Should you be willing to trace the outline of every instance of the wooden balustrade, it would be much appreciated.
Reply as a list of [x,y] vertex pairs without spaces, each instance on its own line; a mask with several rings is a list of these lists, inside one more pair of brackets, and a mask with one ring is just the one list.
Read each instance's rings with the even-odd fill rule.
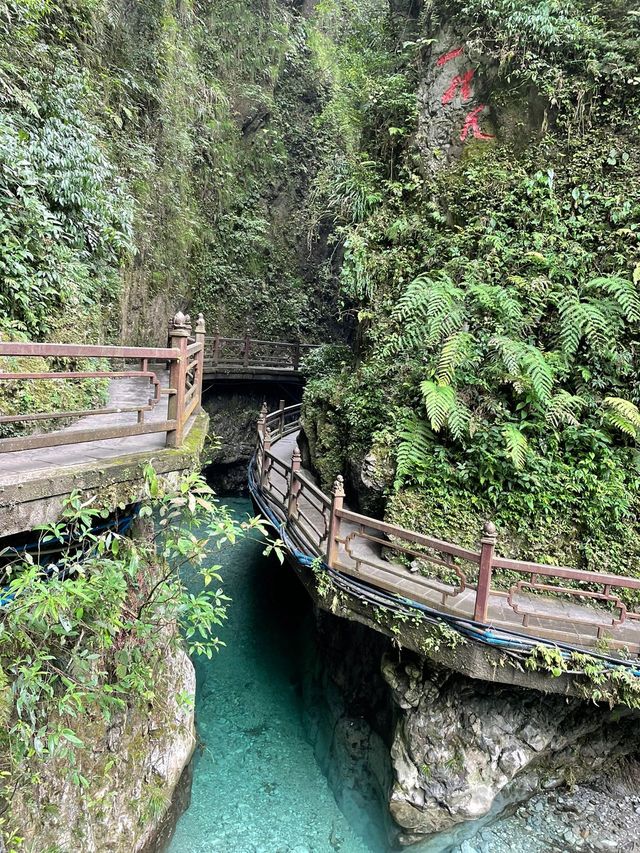
[[258,425],[258,441],[255,463],[260,491],[299,548],[332,569],[445,613],[499,628],[519,631],[544,639],[559,640],[590,647],[605,637],[611,648],[625,648],[640,654],[640,579],[504,558],[496,555],[497,531],[492,522],[486,522],[479,536],[479,550],[474,550],[356,513],[345,507],[343,478],[338,476],[331,495],[326,495],[302,469],[299,448],[294,444],[291,455],[278,453],[277,443],[299,430],[301,406],[285,407],[282,400],[278,409],[270,414],[264,405]]
[[248,369],[280,370],[297,372],[300,366],[301,358],[318,346],[314,344],[304,344],[297,341],[293,342],[252,338],[247,331],[243,337],[223,337],[216,331],[214,335],[205,339],[205,363],[207,371],[212,371],[237,368]]
[[[10,342],[0,343],[0,359],[26,359],[34,357],[53,360],[56,368],[63,359],[73,360],[69,368],[49,371],[0,371],[0,382],[17,383],[40,381],[62,381],[138,379],[148,381],[151,394],[140,391],[141,400],[125,406],[111,405],[88,410],[46,411],[26,414],[0,415],[0,424],[27,424],[103,416],[97,424],[40,433],[0,438],[0,453],[4,453],[156,433],[166,433],[166,445],[171,448],[181,446],[189,420],[200,406],[204,371],[205,323],[202,314],[198,318],[193,337],[189,317],[179,312],[170,324],[169,347],[132,347]],[[95,369],[77,370],[72,368],[78,360],[96,360]],[[126,414],[135,415],[135,422],[120,422]],[[164,397],[168,400],[166,414],[162,410]],[[166,373],[165,364],[169,365],[168,380],[163,379]],[[102,365],[106,361],[110,362],[109,369]],[[134,369],[131,362],[138,363]]]

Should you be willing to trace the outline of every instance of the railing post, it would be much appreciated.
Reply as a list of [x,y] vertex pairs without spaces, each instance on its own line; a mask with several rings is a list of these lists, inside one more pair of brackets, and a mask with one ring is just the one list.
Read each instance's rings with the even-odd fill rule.
[[340,533],[341,521],[337,513],[342,510],[345,496],[344,487],[344,483],[342,475],[337,476],[332,492],[332,499],[328,533],[326,561],[329,568],[333,568],[335,566],[338,554],[339,545],[338,538]]
[[299,341],[296,341],[294,345],[293,358],[293,370],[298,372],[300,361],[300,354],[301,350]]
[[213,346],[213,365],[217,366],[219,362],[220,346],[220,334],[217,325],[214,331]]
[[284,422],[285,416],[284,412],[285,406],[285,400],[281,399],[279,402],[279,413],[280,411],[279,420],[279,433],[281,437],[284,430]]
[[268,464],[267,453],[271,448],[272,439],[271,438],[271,433],[269,427],[265,425],[264,429],[262,447],[262,460],[260,476],[260,486],[263,491],[268,480],[267,478],[270,465]]
[[264,435],[266,424],[266,417],[268,413],[267,403],[264,402],[259,415],[257,422],[256,451],[256,468],[258,476],[257,478],[260,485],[262,481],[262,473],[264,462],[263,449]]
[[266,423],[266,419],[268,412],[268,407],[266,401],[263,403],[257,423],[257,428],[259,436],[265,437],[264,436],[265,427]]
[[491,584],[492,566],[497,538],[496,526],[488,520],[483,527],[483,534],[481,540],[481,551],[474,614],[474,621],[483,623],[487,621]]
[[167,418],[177,422],[176,429],[167,432],[166,447],[178,447],[182,444],[184,425],[183,418],[186,392],[187,354],[188,341],[191,329],[186,316],[182,312],[178,312],[173,319],[169,339],[171,348],[180,349],[180,354],[177,360],[171,360],[169,386],[174,392],[169,397]]
[[297,516],[297,501],[301,486],[300,482],[295,475],[301,470],[301,454],[298,444],[296,443],[292,456],[291,478],[289,486],[288,513],[288,517],[290,520]]
[[249,334],[249,330],[247,329],[245,330],[243,355],[244,357],[243,362],[245,367],[249,366],[250,349],[251,347]]
[[200,407],[202,402],[202,395],[204,372],[205,342],[206,332],[206,325],[204,315],[199,313],[195,328],[195,342],[200,344],[201,348],[197,355],[197,378],[198,388],[197,393]]

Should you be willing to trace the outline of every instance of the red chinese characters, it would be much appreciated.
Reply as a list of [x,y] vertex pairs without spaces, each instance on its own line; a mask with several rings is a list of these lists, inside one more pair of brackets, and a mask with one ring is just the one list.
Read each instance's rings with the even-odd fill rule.
[[465,142],[470,132],[472,133],[474,139],[481,140],[489,140],[494,139],[494,136],[482,132],[479,126],[479,116],[486,107],[486,105],[482,104],[467,114],[460,135],[460,141]]
[[463,52],[463,47],[458,47],[439,57],[436,64],[440,67],[444,66],[448,62],[460,56]]
[[462,101],[465,102],[471,98],[472,92],[471,83],[475,73],[473,69],[462,75],[456,75],[451,84],[442,97],[442,104],[447,105],[453,101],[458,91],[460,89]]
[[[472,86],[475,70],[471,69],[462,74],[456,74],[441,99],[442,105],[446,106],[454,101],[459,91],[462,103],[469,101],[473,96]],[[486,109],[486,104],[481,104],[466,115],[460,134],[460,141],[465,142],[471,133],[473,139],[484,141],[494,139],[495,137],[482,131],[479,124],[481,114]],[[457,47],[439,57],[436,62],[437,67],[442,67],[452,60],[462,55],[464,47]]]

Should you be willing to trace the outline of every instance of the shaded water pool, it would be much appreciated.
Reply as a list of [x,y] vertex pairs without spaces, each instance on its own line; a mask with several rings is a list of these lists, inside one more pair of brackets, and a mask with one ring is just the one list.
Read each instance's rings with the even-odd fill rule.
[[[367,814],[346,819],[338,807],[328,783],[315,759],[313,748],[305,736],[300,685],[303,663],[302,651],[310,632],[313,619],[310,601],[288,569],[273,566],[263,555],[259,543],[247,541],[212,555],[211,563],[221,563],[225,591],[232,599],[227,622],[219,632],[226,645],[212,660],[196,660],[197,684],[196,715],[199,744],[194,761],[194,774],[191,805],[179,821],[169,853],[335,853],[386,853],[383,840],[373,840]],[[225,502],[240,516],[253,513],[249,500],[233,499]]]

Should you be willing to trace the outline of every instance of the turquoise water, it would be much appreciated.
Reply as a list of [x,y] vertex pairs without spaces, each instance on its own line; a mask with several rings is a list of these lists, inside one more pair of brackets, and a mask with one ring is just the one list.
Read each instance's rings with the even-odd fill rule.
[[[288,568],[266,560],[258,543],[246,541],[213,556],[211,562],[223,564],[224,591],[233,598],[228,620],[219,633],[226,645],[213,660],[196,660],[197,684],[196,717],[200,745],[196,753],[191,805],[179,821],[169,853],[383,853],[382,847],[368,845],[340,811],[303,728],[300,688],[302,650],[312,615],[310,603]],[[239,514],[252,513],[248,500],[234,499],[225,502]]]

